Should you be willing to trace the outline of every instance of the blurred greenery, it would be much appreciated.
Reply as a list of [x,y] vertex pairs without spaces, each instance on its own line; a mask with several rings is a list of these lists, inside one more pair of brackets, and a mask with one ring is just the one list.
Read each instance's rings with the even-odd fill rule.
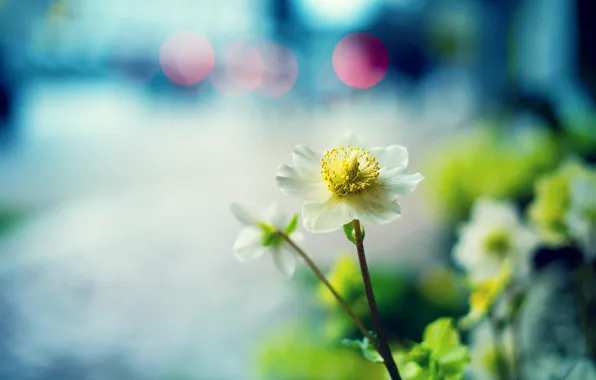
[[[455,137],[434,150],[423,171],[429,183],[425,188],[445,216],[451,230],[460,221],[466,218],[474,202],[481,197],[513,200],[524,209],[527,204],[530,218],[542,231],[546,237],[564,233],[564,217],[569,201],[569,184],[571,177],[586,170],[581,161],[596,153],[596,137],[591,128],[596,120],[592,115],[579,114],[564,120],[564,127],[557,129],[537,118],[508,117],[482,121],[472,130]],[[435,266],[422,268],[400,267],[371,268],[371,275],[380,314],[393,348],[397,350],[401,369],[406,379],[463,379],[463,371],[469,360],[467,348],[461,344],[452,320],[461,320],[460,328],[472,327],[485,315],[510,277],[510,270],[505,271],[492,279],[471,289],[465,278],[446,267]],[[296,277],[303,292],[312,296],[310,310],[302,316],[303,325],[298,329],[286,325],[274,339],[261,342],[260,369],[265,379],[382,379],[383,367],[364,360],[359,350],[346,350],[339,342],[351,342],[354,347],[363,348],[360,333],[338,305],[331,293],[308,271],[300,271]],[[335,264],[327,271],[329,280],[367,327],[372,325],[355,252],[339,255]],[[451,338],[448,351],[443,350],[431,338],[434,326],[442,332],[438,335]],[[353,230],[347,229],[348,240]]]
[[561,156],[561,149],[553,133],[537,125],[533,125],[511,130],[500,128],[497,123],[483,122],[473,131],[457,137],[433,151],[424,171],[429,182],[426,187],[430,197],[452,224],[465,219],[476,199],[481,197],[506,198],[517,200],[523,203],[532,198],[534,180],[556,166]]
[[[591,117],[567,118],[567,128],[555,131],[538,119],[506,118],[480,122],[472,132],[457,136],[434,151],[424,171],[430,184],[425,187],[452,227],[467,216],[474,202],[481,197],[510,199],[522,206],[529,205],[529,216],[542,230],[557,234],[564,226],[563,217],[569,201],[569,177],[583,170],[579,160],[590,156],[596,148],[596,138],[590,129],[595,119]],[[449,347],[455,354],[442,360],[443,352],[428,342],[433,323],[446,327],[455,318],[473,324],[486,313],[510,276],[502,275],[471,290],[464,278],[447,267],[421,268],[371,268],[371,275],[381,319],[393,347],[400,350],[400,366],[408,379],[428,379],[431,372],[436,379],[460,379],[469,360],[467,349],[461,344],[453,326],[448,335],[455,338]],[[326,288],[322,287],[314,275],[306,270],[296,274],[297,282],[305,294],[313,294],[310,311],[303,316],[304,324],[298,329],[287,326],[273,339],[261,342],[260,369],[265,379],[376,379],[383,375],[383,367],[364,360],[357,350],[349,351],[339,343],[345,338],[361,347],[359,332]],[[357,259],[353,252],[339,255],[335,264],[327,272],[330,281],[366,326],[372,326]]]
[[257,362],[259,366],[259,378],[266,380],[358,380],[367,379],[374,380],[383,380],[385,371],[383,366],[366,360],[358,351],[338,345],[324,344],[308,326],[302,325],[288,326],[263,342],[259,351],[259,356]]
[[[387,329],[390,338],[418,340],[427,324],[441,316],[458,316],[465,310],[465,287],[458,277],[447,269],[434,267],[424,269],[401,267],[400,269],[371,267],[371,276],[378,308],[383,322]],[[329,273],[330,281],[339,288],[339,292],[348,304],[369,327],[371,322],[361,277],[355,258],[344,255],[339,257],[333,268]],[[326,316],[327,325],[335,326],[333,330],[338,331],[338,337],[354,337],[357,331],[350,320],[336,303],[331,301],[317,282],[316,284],[318,295],[324,295],[315,307],[322,308]],[[308,284],[305,291],[310,294],[314,293]],[[396,312],[400,310],[409,310],[404,314]],[[342,332],[339,326],[345,327]]]
[[[347,348],[341,344],[343,338],[360,339],[358,330],[337,304],[326,289],[322,288],[314,275],[308,271],[302,270],[296,274],[297,283],[305,294],[312,294],[310,309],[300,316],[303,323],[297,327],[290,325],[282,326],[272,338],[261,341],[259,367],[263,379],[307,379],[311,380],[326,379],[340,380],[361,379],[376,379],[384,373],[383,367],[365,360],[359,351]],[[390,340],[395,347],[415,341],[421,341],[423,332],[428,324],[443,316],[454,317],[462,315],[466,309],[467,292],[461,279],[446,268],[437,267],[418,270],[403,268],[396,272],[390,268],[371,267],[371,275],[380,314]],[[328,271],[328,277],[330,281],[366,326],[372,326],[358,265],[355,256],[343,253]],[[408,310],[404,314],[399,310]]]
[[419,292],[429,301],[439,307],[450,309],[460,310],[468,290],[465,277],[455,273],[451,270],[445,267],[436,267],[423,271],[420,275],[417,283]]
[[469,310],[467,314],[459,320],[459,327],[462,329],[468,329],[475,326],[483,318],[489,313],[506,287],[511,282],[512,276],[512,266],[505,263],[497,275],[473,286],[472,291],[469,297]]
[[404,380],[460,380],[464,378],[464,371],[470,360],[468,351],[466,346],[461,343],[459,335],[452,318],[440,318],[428,325],[424,330],[422,342],[414,345],[407,350],[397,353],[396,358]]
[[565,118],[567,128],[566,128],[564,141],[569,151],[580,157],[584,157],[588,162],[592,162],[596,161],[596,113],[589,111],[591,110],[576,109]]
[[577,159],[570,159],[565,162],[556,170],[538,179],[536,183],[536,195],[534,200],[528,209],[529,216],[532,221],[539,229],[542,238],[547,244],[555,246],[562,245],[568,242],[568,234],[565,219],[566,214],[570,204],[570,184],[574,178],[586,174],[589,169]]
[[[383,363],[384,359],[379,353],[375,347],[371,343],[367,337],[365,337],[361,340],[357,340],[343,339],[342,343],[348,347],[354,348],[362,352],[362,355],[367,359],[373,362],[378,363]],[[377,339],[379,338],[373,335]]]

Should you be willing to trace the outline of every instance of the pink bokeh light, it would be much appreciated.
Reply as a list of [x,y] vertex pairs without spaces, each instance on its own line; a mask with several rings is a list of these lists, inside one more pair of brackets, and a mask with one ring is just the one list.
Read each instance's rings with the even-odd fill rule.
[[263,59],[265,68],[262,83],[258,90],[259,95],[269,98],[274,98],[281,97],[292,89],[298,77],[298,62],[295,56],[291,50],[279,44],[271,42],[266,42],[259,45],[259,50]]
[[215,55],[212,47],[208,39],[201,35],[191,32],[181,32],[169,38],[162,47],[160,53],[160,65],[165,75],[174,83],[185,86],[190,86],[199,82],[209,74],[213,68],[215,60]]
[[336,46],[333,52],[332,61],[335,72],[342,82],[352,87],[363,89],[372,87],[380,82],[387,73],[389,64],[389,57],[386,47],[380,39],[372,35],[365,33],[352,33],[341,39]]
[[226,95],[240,96],[248,94],[260,87],[263,80],[264,66],[264,62],[258,50],[248,44],[241,42],[233,42],[218,50],[218,58],[216,67],[211,74],[209,78],[216,90]]

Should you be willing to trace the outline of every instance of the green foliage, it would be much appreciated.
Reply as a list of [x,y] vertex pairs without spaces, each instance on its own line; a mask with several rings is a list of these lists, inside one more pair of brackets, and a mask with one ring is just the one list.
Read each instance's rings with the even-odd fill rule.
[[[356,244],[356,239],[354,225],[353,221],[349,223],[344,225],[343,228],[344,233],[348,240],[354,244]],[[364,227],[360,224],[362,237],[363,241],[365,237],[365,231]]]
[[259,226],[263,234],[262,238],[264,247],[275,246],[280,244],[283,238],[279,233],[276,228],[268,224],[264,223],[260,223]]
[[456,380],[464,378],[464,371],[470,359],[467,347],[461,344],[458,333],[451,318],[440,318],[427,326],[423,334],[423,341],[396,355],[398,366],[404,380]]
[[[355,262],[349,254],[343,254],[338,257],[332,269],[327,275],[327,279],[336,291],[350,304],[360,298],[364,293],[363,284],[359,269]],[[318,296],[324,306],[330,310],[336,310],[339,306],[336,300],[326,286],[321,283],[318,290]]]
[[[327,275],[327,279],[333,287],[347,303],[357,316],[361,318],[368,316],[369,311],[364,291],[363,283],[360,271],[355,261],[350,254],[343,254],[337,257],[335,264]],[[326,286],[321,283],[317,284],[316,294],[318,299],[325,310],[326,314],[323,324],[323,336],[330,341],[334,342],[344,337],[354,329],[354,323],[340,306],[335,298]]]
[[376,271],[371,273],[377,299],[377,303],[383,323],[390,337],[394,336],[402,339],[419,340],[427,324],[442,316],[459,316],[466,311],[465,294],[463,287],[453,291],[460,292],[458,296],[453,298],[454,304],[438,304],[427,297],[422,292],[418,281],[418,277],[412,269],[403,268],[406,272],[402,274],[393,274]]
[[[386,267],[382,269],[373,265],[370,269],[377,303],[381,318],[390,340],[395,337],[402,339],[419,339],[426,325],[440,316],[449,316],[458,317],[467,311],[467,289],[462,283],[453,289],[445,285],[444,281],[450,281],[451,276],[437,284],[437,296],[433,298],[428,297],[428,289],[423,289],[420,284],[422,272],[406,266],[394,269]],[[297,270],[293,283],[301,287],[305,295],[316,297],[316,303],[310,304],[320,311],[321,306],[324,313],[317,322],[322,338],[330,342],[336,342],[345,337],[356,338],[358,334],[353,322],[338,305],[336,301],[326,288],[322,287],[319,280],[309,270]],[[330,281],[351,308],[367,326],[371,325],[368,306],[359,269],[353,255],[344,254],[339,257],[327,276]],[[442,296],[442,303],[437,303],[434,298]],[[407,310],[407,313],[400,313],[399,310]],[[429,274],[428,269],[423,274]]]
[[[468,348],[460,342],[459,334],[455,328],[453,318],[439,318],[426,327],[423,334],[423,341],[418,344],[414,344],[408,349],[403,349],[395,355],[402,378],[406,380],[460,380],[464,378],[464,371],[470,360]],[[376,363],[383,363],[383,360],[365,336],[362,341],[345,339],[341,342],[350,347],[359,349],[365,358]]]
[[[412,272],[409,268],[402,267],[398,272],[371,268],[371,275],[375,290],[376,301],[384,325],[391,336],[395,336],[413,339],[419,337],[427,323],[442,315],[458,315],[465,311],[465,295],[463,291],[456,305],[437,305],[422,294],[416,281],[417,276],[411,276]],[[370,315],[360,272],[356,260],[347,254],[339,257],[328,276],[329,280],[352,309],[366,325],[370,325]],[[318,297],[320,305],[324,307],[325,314],[323,322],[323,335],[332,342],[357,333],[354,324],[340,307],[329,291],[318,283],[313,281],[314,290],[309,286],[305,291],[310,294],[315,293]],[[399,313],[398,310],[408,310],[408,313]]]
[[292,218],[288,224],[285,228],[284,233],[289,236],[290,235],[295,232],[298,226],[299,217],[297,212]]
[[441,356],[459,346],[459,336],[453,325],[453,320],[446,318],[441,318],[428,325],[423,334],[423,342],[426,343],[431,350],[438,355]]
[[469,298],[469,310],[467,314],[459,320],[459,327],[465,330],[469,329],[478,324],[487,314],[501,295],[505,288],[510,283],[512,276],[512,272],[511,265],[506,264],[502,267],[498,274],[478,284],[472,286]]
[[578,108],[565,115],[566,135],[566,143],[573,152],[585,158],[587,156],[594,155],[596,151],[596,132],[595,128],[596,124],[596,114],[591,110]]
[[444,267],[438,267],[425,270],[421,274],[418,280],[417,289],[426,299],[437,306],[447,309],[456,310],[460,308],[465,302],[467,290],[467,284],[464,276],[454,273],[454,271]]
[[[263,246],[267,247],[272,246],[276,246],[280,244],[283,240],[282,236],[276,227],[265,223],[260,223],[259,226],[263,234]],[[284,230],[283,233],[288,236],[295,232],[297,228],[298,224],[298,214],[294,214],[294,215]]]
[[528,210],[529,216],[533,223],[538,227],[543,239],[548,243],[554,245],[558,245],[566,243],[569,237],[565,221],[565,218],[570,205],[570,183],[576,178],[585,174],[588,170],[581,162],[574,160],[568,160],[553,172],[540,178],[536,183],[536,190],[535,198]]
[[[383,324],[394,347],[396,342],[391,337],[399,337],[404,343],[414,339],[419,340],[426,326],[440,316],[459,316],[467,310],[465,286],[452,291],[460,294],[452,298],[457,304],[438,304],[427,297],[421,290],[420,281],[422,273],[418,274],[412,268],[402,266],[398,269],[371,267],[371,275]],[[316,335],[316,344],[312,343],[312,355],[334,356],[345,355],[345,360],[356,361],[362,365],[359,360],[375,367],[374,371],[381,371],[380,379],[386,380],[384,366],[367,360],[363,354],[368,353],[374,354],[374,349],[368,349],[365,341],[359,342],[352,346],[362,350],[361,344],[365,349],[362,353],[348,348],[353,356],[337,352],[328,347],[324,349],[319,346],[337,344],[343,338],[357,339],[360,335],[353,323],[338,306],[327,290],[320,288],[320,282],[309,272],[298,273],[299,282],[307,295],[318,294],[318,302],[314,305],[323,307],[324,314],[315,314],[317,319],[304,321],[309,326],[298,333],[306,336],[308,331]],[[370,318],[359,269],[353,255],[347,254],[339,257],[328,275],[329,280],[337,287],[340,294],[345,297],[348,304],[367,326],[371,325]],[[274,369],[265,379],[294,379],[289,368],[282,377],[275,377],[281,370]],[[415,373],[420,369],[417,363],[407,364],[406,370]],[[304,373],[297,375],[296,379],[319,379],[313,371],[310,378]],[[377,379],[358,370],[359,377],[353,376],[359,379]],[[277,350],[290,350],[286,346],[295,344],[280,342]],[[301,354],[311,360],[305,345]],[[286,364],[292,368],[298,365],[290,362]],[[301,368],[296,370],[300,372],[308,370]],[[443,280],[453,279],[451,275]],[[413,375],[408,379],[418,379]],[[345,367],[348,363],[337,365]],[[346,377],[336,377],[340,380]],[[273,344],[270,349],[275,350]],[[425,380],[429,378],[418,377]],[[404,310],[408,312],[398,312]]]
[[358,340],[354,340],[346,339],[342,340],[342,344],[343,344],[349,347],[355,348],[360,350],[365,358],[373,362],[378,363],[383,363],[384,361],[383,359],[371,343],[367,337],[363,337],[362,341]]
[[307,326],[286,326],[287,328],[280,331],[270,339],[264,342],[259,351],[257,360],[259,373],[258,379],[269,380],[359,380],[365,379],[370,380],[385,380],[385,371],[384,367],[363,358],[361,354],[349,348],[323,345]]
[[477,198],[482,197],[504,198],[525,201],[531,198],[535,179],[555,167],[560,159],[562,149],[554,136],[547,131],[539,128],[525,128],[517,130],[500,129],[495,125],[483,124],[473,132],[456,138],[452,141],[434,150],[424,171],[429,182],[425,187],[440,210],[453,221],[461,220],[467,216],[471,207]]

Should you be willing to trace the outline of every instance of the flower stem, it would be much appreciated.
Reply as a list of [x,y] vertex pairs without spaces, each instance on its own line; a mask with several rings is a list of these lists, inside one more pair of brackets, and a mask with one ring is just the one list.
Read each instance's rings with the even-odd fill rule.
[[589,357],[596,360],[596,345],[594,333],[591,321],[591,315],[592,301],[591,297],[592,285],[592,265],[588,262],[583,262],[578,270],[578,295],[580,306],[580,316],[584,330],[586,345],[586,352]]
[[378,341],[381,351],[379,352],[384,359],[384,363],[389,373],[392,380],[401,380],[401,377],[394,359],[381,323],[380,316],[377,307],[364,250],[361,228],[359,220],[354,219],[353,224],[358,256],[364,284],[365,291],[369,306],[374,327],[377,333]]
[[[519,337],[520,329],[519,305],[515,305],[516,308],[510,316],[510,320],[509,322],[512,330],[513,338],[513,351],[511,359],[511,366],[514,379],[521,380],[525,379],[524,366],[524,354],[520,346],[520,341]],[[515,294],[511,285],[506,288],[506,295],[509,302],[515,302],[516,293]]]
[[298,245],[285,234],[282,232],[277,232],[302,258],[314,273],[333,295],[336,299],[342,308],[352,320],[365,337],[369,340],[370,344],[374,347],[381,357],[383,357],[379,346],[376,341],[360,320],[330,283],[324,274],[312,260],[305,251],[301,249]]
[[510,380],[507,364],[505,360],[504,351],[505,353],[502,343],[500,330],[496,319],[493,310],[489,310],[487,316],[487,320],[489,325],[491,329],[493,344],[496,352],[496,356],[498,375],[500,380]]

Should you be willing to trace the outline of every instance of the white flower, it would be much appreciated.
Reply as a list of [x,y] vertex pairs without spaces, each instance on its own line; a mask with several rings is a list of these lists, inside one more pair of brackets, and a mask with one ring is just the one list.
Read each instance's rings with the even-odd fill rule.
[[[280,236],[273,234],[277,231],[285,231],[290,219],[285,214],[280,212],[278,205],[273,203],[265,213],[260,213],[237,204],[231,204],[231,210],[235,217],[244,225],[234,245],[233,249],[238,260],[243,262],[256,260],[266,253],[271,254],[274,262],[278,269],[287,277],[291,277],[295,271],[296,265],[296,254],[291,246]],[[295,233],[291,236],[293,240],[298,240],[299,234]]]
[[401,208],[397,201],[398,196],[410,194],[423,178],[420,174],[405,174],[408,161],[407,149],[398,145],[365,149],[362,141],[349,133],[344,135],[338,144],[324,152],[317,152],[304,145],[296,145],[293,150],[294,165],[281,165],[277,168],[276,177],[277,183],[285,194],[305,200],[302,210],[304,227],[311,232],[329,232],[339,229],[344,225],[355,219],[381,224],[389,223],[401,216]]
[[455,261],[468,272],[473,283],[480,283],[497,275],[502,269],[504,264],[513,266],[514,273],[524,275],[529,272],[531,255],[538,242],[538,238],[532,230],[521,223],[513,204],[489,199],[480,199],[475,204],[471,213],[471,220],[459,227],[459,240],[453,248],[453,256]]
[[596,257],[596,175],[586,175],[578,178],[573,181],[571,185],[571,202],[570,207],[566,215],[566,222],[570,235],[578,241],[588,258],[592,259]]
[[[470,369],[473,374],[473,379],[482,380],[499,380],[499,356],[495,344],[493,332],[488,322],[483,322],[472,331],[470,338],[470,359],[471,357]],[[505,328],[499,335],[500,346],[502,350],[501,354],[501,358],[510,373],[513,368],[514,352],[515,345],[513,331],[509,328]]]

